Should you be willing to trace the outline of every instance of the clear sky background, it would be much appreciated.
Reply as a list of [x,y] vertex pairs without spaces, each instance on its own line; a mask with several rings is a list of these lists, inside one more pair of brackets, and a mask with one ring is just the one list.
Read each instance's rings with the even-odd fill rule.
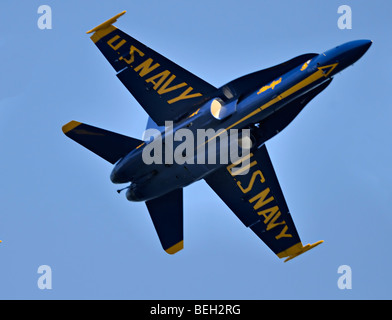
[[[387,0],[349,0],[211,1],[157,0],[143,1],[106,1],[2,0],[0,7],[0,171],[0,299],[391,299],[392,157],[390,142],[392,131],[391,91],[392,3]],[[247,229],[202,180],[186,188],[184,194],[184,250],[173,256],[165,253],[161,247],[144,203],[130,203],[109,180],[111,165],[66,137],[61,130],[63,124],[75,120],[141,139],[148,116],[116,77],[114,71],[85,32],[124,10],[128,12],[116,22],[116,26],[217,87],[239,76],[277,64],[304,53],[324,51],[347,41],[369,38],[375,42],[363,58],[337,76],[330,86],[312,101],[287,129],[266,144],[298,231],[304,244],[325,240],[322,245],[287,263],[277,258],[251,230]],[[52,270],[52,290],[40,290],[37,285],[39,265],[49,265]],[[52,30],[40,30],[37,25],[39,6],[45,4],[52,8]],[[338,29],[338,7],[345,4],[352,7],[352,30]],[[349,265],[352,271],[352,290],[340,290],[337,285],[340,265]]]

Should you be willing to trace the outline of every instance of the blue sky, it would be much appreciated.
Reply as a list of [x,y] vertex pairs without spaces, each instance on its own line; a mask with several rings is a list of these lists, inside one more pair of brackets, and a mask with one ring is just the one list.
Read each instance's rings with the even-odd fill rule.
[[[324,1],[233,1],[101,1],[26,1],[2,0],[0,16],[0,140],[1,159],[0,229],[0,299],[391,299],[390,250],[392,175],[390,87],[391,83],[391,1]],[[287,263],[280,260],[250,231],[202,181],[187,187],[184,193],[184,217],[185,249],[174,256],[166,254],[161,247],[144,204],[128,202],[110,181],[111,165],[64,136],[60,127],[72,119],[141,139],[148,116],[115,76],[115,72],[84,32],[124,10],[128,11],[115,25],[215,86],[219,86],[239,76],[274,65],[303,53],[323,51],[350,40],[370,39],[375,42],[362,59],[338,75],[329,87],[311,102],[291,125],[266,144],[298,231],[304,244],[324,240],[321,246]],[[48,4],[52,10],[52,30],[40,30],[37,25],[39,5]],[[352,8],[352,30],[342,30],[337,27],[339,5],[346,4]],[[52,270],[52,290],[40,290],[37,285],[39,265],[49,265]],[[352,271],[352,290],[340,290],[337,285],[340,265],[349,265]]]

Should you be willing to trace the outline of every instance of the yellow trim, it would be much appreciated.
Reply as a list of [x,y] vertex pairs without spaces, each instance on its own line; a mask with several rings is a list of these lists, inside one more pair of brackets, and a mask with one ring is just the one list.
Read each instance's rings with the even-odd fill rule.
[[171,247],[165,250],[168,254],[174,254],[183,249],[183,243],[184,241],[182,240]]
[[303,65],[300,70],[303,71],[307,68],[312,59],[309,60],[303,64]]
[[295,254],[295,253],[300,251],[303,247],[302,242],[300,242],[277,254],[278,257],[281,258],[289,256]]
[[142,143],[135,148],[138,149],[144,145],[146,143],[144,142]]
[[200,109],[201,108],[198,109],[193,113],[189,116],[187,117],[190,118],[194,116],[197,115]]
[[282,77],[280,77],[280,79],[272,81],[270,85],[263,86],[259,91],[257,94],[258,94],[258,95],[267,90],[271,88],[273,90],[277,84],[281,83]]
[[124,11],[116,15],[110,19],[104,22],[92,29],[86,32],[88,34],[95,32],[99,30],[105,29],[117,21],[117,19],[126,13],[126,11]]
[[285,250],[276,255],[280,258],[289,257],[283,262],[286,262],[294,258],[315,247],[324,242],[325,241],[321,240],[313,244],[308,244],[304,247],[301,242],[300,242]]
[[94,43],[96,43],[102,38],[108,34],[109,34],[115,30],[117,30],[117,28],[115,26],[111,25],[107,27],[107,28],[96,31],[90,38]]
[[77,127],[78,126],[82,124],[82,123],[75,121],[70,121],[69,123],[65,124],[62,128],[63,133],[65,133],[65,134],[70,131]]

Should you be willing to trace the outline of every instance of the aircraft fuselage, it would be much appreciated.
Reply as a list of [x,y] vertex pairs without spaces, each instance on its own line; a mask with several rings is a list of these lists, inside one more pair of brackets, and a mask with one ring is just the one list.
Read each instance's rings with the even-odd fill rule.
[[[359,40],[346,43],[318,55],[268,83],[261,83],[257,90],[245,96],[234,97],[225,103],[235,105],[235,111],[220,121],[211,115],[211,101],[207,102],[192,114],[178,122],[174,123],[172,130],[165,130],[160,137],[165,143],[162,149],[163,157],[173,157],[172,153],[183,141],[173,141],[172,134],[182,129],[190,130],[196,138],[197,130],[206,130],[213,128],[216,133],[209,137],[206,144],[199,145],[195,144],[195,150],[206,145],[214,140],[219,145],[219,138],[222,132],[227,132],[232,129],[240,129],[248,128],[256,124],[261,124],[258,130],[263,133],[263,127],[262,123],[276,112],[285,112],[285,106],[290,107],[290,102],[295,100],[320,86],[342,70],[356,62],[367,50],[372,42],[368,40]],[[223,165],[228,165],[218,161],[214,164],[197,164],[196,152],[192,155],[187,155],[187,163],[181,164],[171,161],[160,164],[153,163],[146,165],[143,159],[143,150],[150,144],[146,142],[118,161],[111,174],[112,183],[131,183],[127,193],[127,199],[131,201],[143,201],[150,200],[177,188],[186,186],[202,178]],[[257,146],[263,145],[271,136],[264,138],[261,133],[257,141]],[[194,161],[189,161],[190,156]],[[171,141],[171,145],[165,141]],[[295,115],[290,120],[294,120]]]

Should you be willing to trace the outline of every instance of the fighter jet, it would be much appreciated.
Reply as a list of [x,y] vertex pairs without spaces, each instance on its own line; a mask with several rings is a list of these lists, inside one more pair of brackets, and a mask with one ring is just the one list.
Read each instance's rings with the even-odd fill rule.
[[[124,11],[87,32],[91,39],[115,70],[118,78],[149,115],[148,128],[157,130],[158,134],[145,140],[140,140],[75,121],[68,122],[62,129],[65,135],[114,165],[110,178],[114,184],[126,184],[126,198],[131,201],[145,201],[148,210],[162,246],[167,253],[173,254],[183,249],[183,188],[202,178],[234,213],[244,225],[250,229],[279,257],[287,261],[305,252],[323,242],[319,241],[312,244],[303,245],[294,224],[272,164],[265,143],[286,127],[312,99],[328,86],[335,75],[358,60],[373,43],[369,40],[358,40],[345,43],[320,54],[310,53],[301,55],[275,66],[243,76],[217,88],[176,64],[122,31],[113,25]],[[204,161],[214,152],[222,152],[207,147],[213,143],[223,146],[222,137],[232,130],[240,130],[249,134],[237,135],[238,148],[243,151],[235,160],[210,162]],[[205,149],[206,155],[200,158],[184,149],[179,151],[185,161],[172,161],[181,142],[175,134],[186,135],[209,129],[214,130],[204,141],[194,141],[193,150]],[[146,161],[146,155],[164,155],[166,161]],[[155,149],[158,141],[162,143],[160,149]],[[171,130],[167,130],[167,124],[171,124]]]

